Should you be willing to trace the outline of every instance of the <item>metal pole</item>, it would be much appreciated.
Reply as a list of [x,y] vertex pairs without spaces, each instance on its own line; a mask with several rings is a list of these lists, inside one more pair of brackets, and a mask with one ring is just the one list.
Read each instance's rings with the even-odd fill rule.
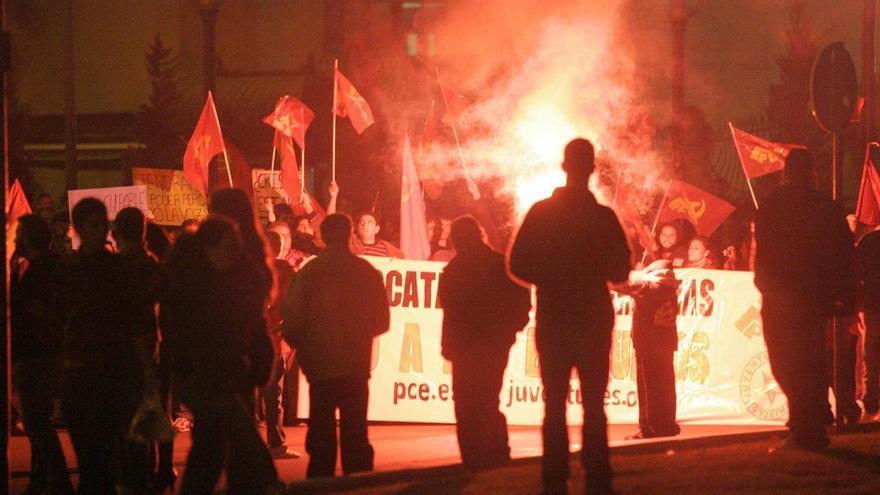
[[75,0],[67,0],[67,36],[65,64],[65,182],[66,190],[77,189],[77,122],[75,98],[76,89],[75,70]]
[[[5,374],[2,383],[2,419],[2,441],[4,448],[0,469],[0,488],[4,489],[6,493],[10,493],[9,444],[11,410],[10,406],[11,376],[11,347],[10,330],[11,326],[9,306],[10,277],[6,249],[6,241],[1,246],[3,265],[3,288],[2,311],[5,321],[2,343],[2,364]],[[7,27],[6,0],[1,0],[0,5],[0,23],[2,27],[2,46],[0,46],[0,66],[2,81],[0,85],[0,101],[2,101],[2,116],[0,116],[0,136],[2,136],[2,145],[0,151],[3,168],[3,187],[0,193],[0,202],[3,206],[0,215],[4,228],[7,224],[6,204],[9,181],[8,102],[8,73],[10,69],[10,56],[11,52]]]

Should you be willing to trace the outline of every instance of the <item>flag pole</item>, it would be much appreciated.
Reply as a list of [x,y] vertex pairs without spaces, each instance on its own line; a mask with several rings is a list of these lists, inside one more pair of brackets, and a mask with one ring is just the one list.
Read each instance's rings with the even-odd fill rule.
[[[450,126],[453,132],[454,139],[456,143],[457,150],[462,168],[465,176],[468,188],[474,200],[478,200],[481,196],[478,188],[471,176],[464,157],[455,121],[456,117],[452,117]],[[438,85],[441,85],[441,78],[439,68],[435,67]],[[448,108],[448,104],[444,97],[444,102]]]
[[[653,223],[650,235],[652,242],[655,236],[656,231],[662,211],[665,206],[666,201],[673,181],[671,178],[665,191]],[[641,263],[644,266],[648,253],[648,250],[646,249],[643,254],[642,258]]]
[[270,167],[270,179],[271,181],[271,176],[274,172],[274,167],[276,156],[276,149],[277,135],[278,131],[276,129],[275,131],[273,141],[272,153]]
[[741,167],[744,173],[749,190],[756,210],[758,209],[758,204],[755,193],[748,174],[746,170],[740,148],[736,143],[736,137],[734,132],[734,128],[732,122],[728,122],[733,138],[738,157],[740,160]]
[[337,99],[338,83],[337,79],[338,71],[338,59],[334,59],[334,66],[333,91],[333,104],[331,112],[333,122],[332,125],[332,157],[331,161],[332,165],[331,181],[335,181],[336,165],[336,152],[337,120],[336,116],[337,104],[338,104]]
[[225,146],[223,150],[224,162],[225,160],[227,174],[230,188],[234,188],[233,183],[230,165],[227,152]]
[[[301,150],[301,181],[300,179],[301,187],[301,198],[305,190],[305,135],[306,131],[304,129]],[[304,108],[300,105],[300,123],[304,122]],[[333,118],[335,123],[335,115]]]

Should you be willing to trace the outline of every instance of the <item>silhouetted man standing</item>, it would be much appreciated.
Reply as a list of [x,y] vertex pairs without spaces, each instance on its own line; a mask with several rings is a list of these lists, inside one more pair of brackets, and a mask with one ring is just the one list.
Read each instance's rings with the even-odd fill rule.
[[763,330],[773,374],[788,398],[790,436],[788,446],[813,450],[824,449],[828,443],[824,428],[829,407],[827,399],[825,328],[830,318],[852,313],[854,304],[853,239],[842,210],[830,199],[813,189],[813,169],[808,150],[793,150],[786,160],[784,174],[785,184],[774,191],[763,203],[757,213],[755,235],[757,245],[755,275],[755,283],[762,295]]
[[352,222],[346,215],[334,214],[325,218],[321,225],[321,235],[328,246],[299,272],[282,304],[282,334],[296,351],[303,371],[309,383],[309,418],[306,449],[310,456],[306,477],[334,476],[337,451],[335,412],[339,408],[342,467],[344,474],[373,470],[374,452],[367,435],[368,384],[373,337],[388,331],[390,314],[382,275],[366,261],[352,254],[349,249]]
[[22,421],[30,442],[31,454],[31,477],[26,493],[44,493],[62,494],[74,492],[68,476],[65,458],[56,432],[50,420],[53,410],[53,400],[56,396],[61,360],[62,339],[61,280],[61,258],[50,250],[51,234],[49,225],[40,216],[30,214],[20,217],[15,240],[17,256],[23,257],[25,261],[12,267],[10,303],[12,330],[12,379],[21,401]]
[[122,258],[109,252],[105,244],[109,224],[105,205],[96,198],[85,198],[75,205],[72,212],[73,226],[81,241],[80,248],[70,259],[66,260],[64,278],[66,317],[63,370],[64,391],[63,410],[78,462],[80,476],[78,494],[115,494],[118,476],[114,476],[115,457],[120,448],[120,432],[130,417],[130,386],[139,380],[141,371],[132,337],[134,329],[132,317],[135,286],[129,278]]
[[456,254],[444,269],[438,290],[444,312],[442,340],[442,355],[453,363],[452,381],[458,440],[463,464],[473,470],[492,468],[510,459],[506,419],[499,409],[499,395],[510,348],[514,342],[516,333],[528,322],[531,303],[529,291],[513,282],[506,273],[503,255],[496,252],[483,242],[479,225],[473,217],[465,216],[452,223],[450,235]]
[[542,471],[544,493],[567,493],[568,465],[568,442],[565,415],[571,369],[577,368],[583,398],[584,420],[581,459],[585,469],[586,491],[591,494],[611,492],[612,476],[607,447],[607,423],[603,404],[609,373],[609,356],[614,313],[607,283],[626,281],[630,268],[630,254],[625,235],[613,211],[599,204],[588,188],[588,180],[594,169],[594,151],[591,142],[578,138],[566,145],[562,167],[567,174],[567,186],[556,189],[551,197],[532,206],[517,234],[509,255],[509,267],[513,275],[537,287],[537,329],[536,340],[546,397],[543,430],[544,452]]

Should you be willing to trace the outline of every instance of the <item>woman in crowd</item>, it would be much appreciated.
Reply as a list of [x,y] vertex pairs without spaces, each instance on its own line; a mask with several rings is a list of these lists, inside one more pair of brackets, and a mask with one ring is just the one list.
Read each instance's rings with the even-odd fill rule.
[[715,267],[712,259],[708,241],[705,237],[697,236],[691,240],[688,246],[686,267],[695,268],[712,269]]
[[[234,221],[214,215],[207,220],[195,234],[181,236],[168,258],[169,288],[161,309],[166,315],[166,336],[173,386],[180,399],[193,412],[192,444],[181,489],[182,493],[211,493],[226,463],[228,493],[281,493],[282,488],[269,453],[256,430],[249,401],[255,387],[266,384],[271,365],[272,347],[267,334],[264,315],[267,287],[265,271],[247,250]],[[250,244],[251,254],[257,245]]]

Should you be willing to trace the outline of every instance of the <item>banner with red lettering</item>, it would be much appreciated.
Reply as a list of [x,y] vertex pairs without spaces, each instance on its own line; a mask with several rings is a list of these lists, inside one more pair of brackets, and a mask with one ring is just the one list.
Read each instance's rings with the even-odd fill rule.
[[[679,422],[695,424],[783,424],[788,417],[787,401],[772,376],[762,333],[759,294],[753,284],[752,273],[695,269],[675,270],[680,281],[678,326],[679,346],[674,358]],[[366,257],[384,276],[391,306],[391,328],[374,341],[368,418],[375,421],[426,422],[451,423],[455,422],[451,388],[451,365],[440,356],[442,309],[437,307],[437,285],[444,263]],[[534,322],[530,322],[518,336],[511,350],[500,396],[501,409],[511,425],[540,425],[543,417],[543,391],[537,357]],[[610,423],[636,423],[638,416],[635,358],[631,341],[632,305],[629,296],[618,296],[614,301],[617,314],[610,359],[610,375],[605,397],[606,412]],[[582,420],[580,389],[576,377],[571,380],[568,413],[569,424],[580,424]],[[308,385],[302,380],[299,402],[300,417],[308,416]]]

